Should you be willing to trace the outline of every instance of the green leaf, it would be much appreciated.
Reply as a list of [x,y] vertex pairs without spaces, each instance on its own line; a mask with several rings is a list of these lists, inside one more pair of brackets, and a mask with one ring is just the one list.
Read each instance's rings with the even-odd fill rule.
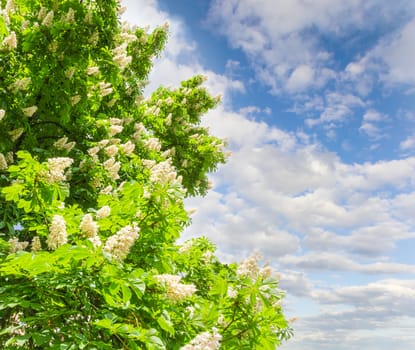
[[166,310],[163,310],[162,314],[157,320],[157,322],[162,329],[172,335],[174,335],[174,326],[170,319],[170,316]]

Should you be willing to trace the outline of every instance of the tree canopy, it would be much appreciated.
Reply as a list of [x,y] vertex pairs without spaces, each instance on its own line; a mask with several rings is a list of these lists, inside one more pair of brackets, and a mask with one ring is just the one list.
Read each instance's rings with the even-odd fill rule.
[[121,22],[120,13],[124,10],[117,0],[1,0],[0,35],[0,347],[7,349],[272,349],[291,336],[291,329],[282,312],[281,303],[284,294],[278,287],[278,280],[269,265],[259,266],[260,258],[255,254],[239,264],[224,264],[215,255],[215,247],[205,236],[177,244],[180,233],[192,221],[184,206],[185,197],[206,194],[210,186],[207,175],[225,161],[224,142],[213,136],[201,124],[201,117],[219,102],[219,98],[211,96],[203,85],[205,77],[197,76],[182,82],[178,88],[161,87],[145,99],[143,92],[154,57],[160,55],[167,38],[169,28],[165,25],[150,31]]

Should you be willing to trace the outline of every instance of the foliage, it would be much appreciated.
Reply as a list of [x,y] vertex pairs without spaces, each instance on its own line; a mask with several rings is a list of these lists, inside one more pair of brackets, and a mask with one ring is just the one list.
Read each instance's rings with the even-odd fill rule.
[[207,173],[225,161],[222,142],[200,125],[201,116],[219,102],[202,87],[204,77],[196,76],[174,89],[161,87],[145,100],[142,94],[153,58],[160,54],[167,37],[167,26],[160,27],[151,32],[120,22],[120,4],[114,0],[2,0],[0,22],[0,343],[1,349],[209,349],[273,349],[291,335],[291,329],[284,318],[280,304],[283,295],[269,267],[258,267],[259,258],[254,256],[239,264],[223,264],[214,255],[215,247],[205,238],[193,239],[182,245],[175,244],[182,230],[191,221],[182,201],[188,196],[204,195],[208,189]]

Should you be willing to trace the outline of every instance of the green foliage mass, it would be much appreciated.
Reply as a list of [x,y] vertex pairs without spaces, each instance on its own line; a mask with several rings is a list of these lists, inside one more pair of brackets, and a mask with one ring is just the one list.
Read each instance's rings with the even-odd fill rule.
[[207,174],[225,161],[223,141],[211,135],[200,124],[202,115],[218,103],[219,99],[211,96],[203,86],[204,77],[196,76],[174,89],[161,87],[148,98],[142,96],[153,58],[160,54],[167,39],[167,25],[150,32],[119,21],[120,4],[114,0],[1,0],[0,34],[0,348],[6,349],[273,349],[291,335],[291,329],[284,317],[280,304],[283,294],[269,266],[258,267],[259,258],[254,256],[239,264],[223,264],[214,256],[215,246],[205,238],[193,239],[180,246],[176,242],[183,228],[191,223],[183,202],[187,196],[204,195],[209,188]]

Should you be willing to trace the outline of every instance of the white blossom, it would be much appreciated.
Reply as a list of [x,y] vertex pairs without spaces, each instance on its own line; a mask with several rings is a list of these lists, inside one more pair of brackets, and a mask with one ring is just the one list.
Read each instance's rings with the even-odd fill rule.
[[196,291],[196,287],[192,284],[186,284],[180,283],[181,277],[177,275],[165,274],[160,275],[155,275],[156,280],[165,285],[166,289],[166,297],[174,302],[177,302],[192,296]]
[[113,59],[115,64],[122,70],[124,70],[128,64],[130,64],[132,60],[132,57],[127,55],[127,47],[128,43],[126,42],[112,50],[114,56]]
[[102,194],[110,194],[113,190],[113,188],[110,184],[109,186],[107,186],[99,192]]
[[172,115],[170,112],[166,118],[165,122],[166,126],[171,126],[172,122]]
[[38,251],[42,249],[40,238],[37,236],[35,236],[32,241],[31,246],[31,251],[34,252]]
[[55,141],[53,145],[58,149],[64,149],[66,144],[68,140],[69,139],[65,136],[61,138],[56,141]]
[[259,270],[259,275],[264,279],[268,278],[272,276],[273,272],[272,268],[270,267],[268,263],[266,265]]
[[47,8],[42,6],[38,13],[37,17],[39,20],[43,20],[47,13]]
[[218,332],[218,330],[214,327],[212,327],[212,332],[204,332],[198,335],[188,344],[180,348],[180,350],[217,350],[220,348],[220,344],[222,337]]
[[110,215],[111,209],[110,207],[106,205],[99,209],[96,213],[96,217],[98,220],[101,219],[108,217]]
[[72,79],[75,72],[75,68],[74,67],[70,67],[72,68],[68,68],[65,72],[65,76],[69,79]]
[[256,279],[258,276],[260,269],[258,265],[258,261],[262,258],[261,257],[259,253],[254,253],[254,254],[247,258],[239,264],[237,271],[237,275],[242,276],[250,277],[252,279]]
[[13,129],[13,130],[9,132],[10,138],[11,136],[12,141],[16,141],[22,134],[24,132],[24,128],[16,128],[18,129]]
[[11,253],[16,253],[16,252],[24,250],[29,244],[30,243],[26,241],[20,242],[19,241],[17,237],[15,237],[8,240],[9,246],[10,244],[9,251]]
[[119,133],[123,130],[123,127],[120,125],[111,125],[109,129],[109,135],[112,136],[113,136]]
[[56,158],[49,158],[47,163],[48,165],[48,170],[49,170],[47,174],[45,174],[45,178],[47,182],[54,183],[63,181],[67,180],[64,172],[66,168],[73,164],[73,158],[63,157],[58,157]]
[[99,236],[97,235],[95,236],[88,238],[88,240],[92,243],[95,248],[96,248],[102,245],[102,242]]
[[15,4],[13,0],[8,0],[6,4],[5,11],[10,12],[14,12],[15,8]]
[[80,95],[75,95],[71,97],[70,96],[70,101],[72,106],[73,106],[80,102],[82,98]]
[[0,121],[4,118],[5,114],[6,113],[4,109],[0,109]]
[[50,27],[52,25],[54,17],[54,12],[52,9],[50,12],[49,11],[43,20],[42,23],[43,26]]
[[8,166],[5,156],[4,157],[3,153],[0,153],[0,170],[5,170],[9,167]]
[[104,251],[108,253],[114,258],[118,260],[124,260],[129,253],[130,250],[139,236],[138,233],[140,230],[136,223],[133,223],[133,225],[128,225],[119,230],[115,235],[109,237],[106,242],[104,247]]
[[98,144],[100,147],[105,147],[109,142],[109,140],[107,139],[106,139],[99,141]]
[[5,157],[8,164],[12,164],[14,161],[14,155],[13,151],[9,151],[9,153],[8,151]]
[[17,46],[17,38],[15,32],[13,31],[3,40],[2,45],[7,47],[10,50],[12,50],[16,48]]
[[120,145],[121,148],[124,153],[124,154],[128,156],[132,154],[135,148],[135,146],[131,141],[127,141],[126,143]]
[[69,24],[74,23],[75,21],[75,13],[73,9],[71,8],[69,8],[69,9],[65,16],[63,17],[62,22]]
[[233,299],[237,297],[238,292],[231,287],[228,287],[227,292],[227,297],[231,299]]
[[122,125],[123,121],[122,119],[118,118],[110,118],[109,121],[110,121],[110,125]]
[[98,226],[96,222],[95,223],[92,216],[89,212],[83,216],[79,228],[83,234],[86,238],[91,238],[96,236],[98,231]]
[[114,157],[118,152],[118,147],[116,145],[113,145],[106,147],[105,150],[106,155],[108,155],[110,157]]
[[122,6],[124,7],[120,7],[117,12],[118,12],[119,15],[122,15],[126,10],[127,9],[126,6]]
[[120,38],[125,42],[129,43],[137,40],[137,39],[136,35],[128,33],[129,32],[123,32],[120,34]]
[[22,109],[23,114],[27,117],[32,117],[35,112],[37,111],[38,107],[34,105],[33,106],[27,107]]
[[54,215],[49,230],[49,234],[46,242],[48,246],[49,249],[54,250],[58,248],[60,246],[67,243],[66,223],[63,217],[59,215]]
[[88,42],[91,46],[93,46],[97,45],[97,44],[99,40],[99,33],[98,31],[94,31],[94,33],[89,37]]
[[92,157],[96,156],[100,149],[100,147],[99,146],[95,146],[93,147],[88,149],[88,154]]
[[193,241],[191,240],[189,240],[185,242],[179,249],[179,253],[186,254],[189,252],[193,245]]
[[98,86],[100,90],[101,96],[106,96],[112,93],[113,91],[113,89],[111,87],[111,83],[100,82],[99,84],[98,82]]
[[150,168],[150,181],[155,183],[159,183],[164,185],[167,184],[181,184],[181,179],[177,175],[174,166],[171,165],[171,160],[170,159],[156,164]]
[[91,67],[88,67],[87,70],[87,75],[95,75],[99,73],[99,67],[95,66]]
[[161,148],[161,144],[159,140],[160,139],[155,138],[151,138],[143,142],[148,149],[159,152]]
[[118,172],[119,170],[121,165],[120,162],[116,162],[114,158],[109,158],[108,160],[103,163],[103,164],[105,168],[108,172],[110,177],[114,180],[120,179],[119,178]]
[[11,92],[15,93],[20,90],[21,91],[22,91],[26,90],[31,81],[31,79],[30,77],[26,77],[24,78],[18,79],[12,84],[8,87]]

